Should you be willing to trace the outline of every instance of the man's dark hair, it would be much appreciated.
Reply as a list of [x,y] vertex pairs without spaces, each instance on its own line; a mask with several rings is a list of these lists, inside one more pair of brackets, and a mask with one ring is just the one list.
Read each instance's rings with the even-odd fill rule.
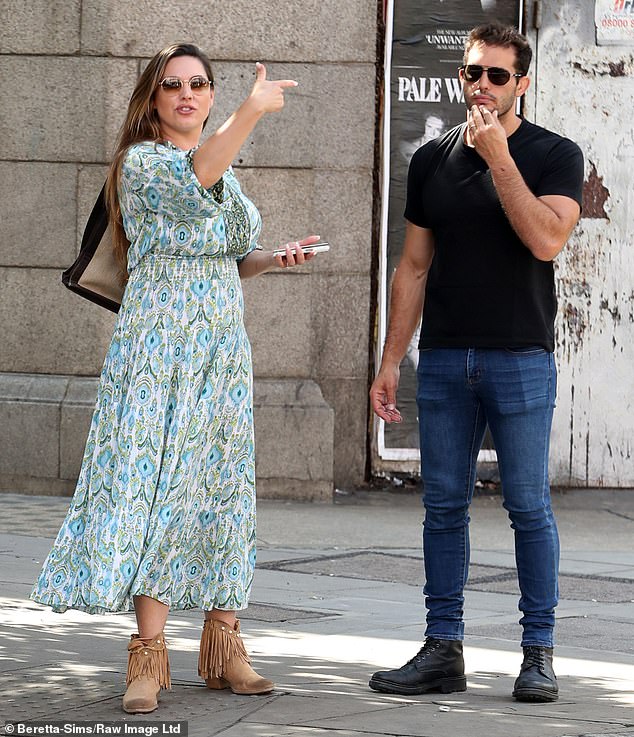
[[465,44],[463,63],[466,63],[468,54],[472,47],[477,44],[482,44],[490,46],[511,47],[515,49],[516,55],[515,69],[519,73],[527,75],[532,57],[532,50],[527,39],[515,27],[496,22],[492,22],[477,26],[471,30]]

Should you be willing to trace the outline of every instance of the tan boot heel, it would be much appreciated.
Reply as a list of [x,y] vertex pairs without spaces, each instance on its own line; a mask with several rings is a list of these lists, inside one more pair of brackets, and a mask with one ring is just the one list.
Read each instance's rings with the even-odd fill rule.
[[274,683],[258,675],[252,668],[240,635],[240,625],[238,619],[234,628],[219,620],[211,619],[205,621],[201,638],[198,671],[208,687],[212,689],[230,688],[233,693],[249,695],[268,693],[274,689]]
[[161,688],[171,688],[171,682],[168,656],[163,632],[152,639],[141,639],[138,634],[132,635],[128,648],[128,667],[126,679],[127,689],[123,699],[123,710],[128,713],[150,713],[158,707],[158,695]]
[[226,689],[230,687],[228,682],[221,678],[213,677],[205,678],[205,682],[208,688],[213,689]]

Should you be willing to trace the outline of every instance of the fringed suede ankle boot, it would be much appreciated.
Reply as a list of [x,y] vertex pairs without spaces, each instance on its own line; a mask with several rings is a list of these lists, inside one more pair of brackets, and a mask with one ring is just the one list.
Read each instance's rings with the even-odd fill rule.
[[164,635],[161,633],[154,638],[140,638],[138,634],[132,635],[128,648],[128,665],[126,681],[127,689],[123,699],[123,710],[128,713],[148,713],[154,711],[158,705],[158,695],[161,688],[171,689],[170,668]]
[[205,681],[208,688],[215,689],[230,688],[233,693],[247,695],[268,693],[274,689],[274,683],[258,675],[252,668],[240,634],[240,625],[237,619],[234,628],[224,622],[213,618],[205,621],[201,640],[198,669],[199,674]]

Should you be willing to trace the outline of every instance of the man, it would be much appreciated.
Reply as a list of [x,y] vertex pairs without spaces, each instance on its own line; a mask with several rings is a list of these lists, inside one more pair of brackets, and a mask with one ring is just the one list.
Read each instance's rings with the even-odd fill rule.
[[464,589],[469,567],[468,513],[474,487],[477,455],[488,423],[497,451],[504,505],[514,530],[524,659],[512,695],[521,701],[554,701],[559,691],[552,665],[554,612],[558,597],[558,534],[550,503],[548,476],[549,437],[556,390],[556,370],[553,358],[556,303],[552,261],[563,248],[580,215],[584,158],[576,144],[517,116],[516,103],[529,87],[528,70],[532,54],[528,41],[513,28],[492,23],[471,30],[460,70],[467,110],[467,121],[417,150],[409,167],[404,250],[392,284],[389,325],[381,366],[370,392],[374,412],[386,422],[400,422],[396,401],[400,362],[423,309],[417,392],[425,514],[423,540],[427,618],[426,641],[416,656],[399,669],[374,673],[370,688],[390,693],[415,694],[436,690],[446,693],[466,690],[462,650]]

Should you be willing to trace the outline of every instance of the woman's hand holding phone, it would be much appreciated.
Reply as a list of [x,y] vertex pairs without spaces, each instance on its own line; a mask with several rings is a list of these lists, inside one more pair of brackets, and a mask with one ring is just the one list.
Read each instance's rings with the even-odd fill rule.
[[280,268],[285,268],[302,264],[312,259],[316,253],[329,250],[329,244],[320,240],[320,237],[316,235],[311,235],[299,241],[288,243],[283,247],[273,250],[273,256],[276,263]]

